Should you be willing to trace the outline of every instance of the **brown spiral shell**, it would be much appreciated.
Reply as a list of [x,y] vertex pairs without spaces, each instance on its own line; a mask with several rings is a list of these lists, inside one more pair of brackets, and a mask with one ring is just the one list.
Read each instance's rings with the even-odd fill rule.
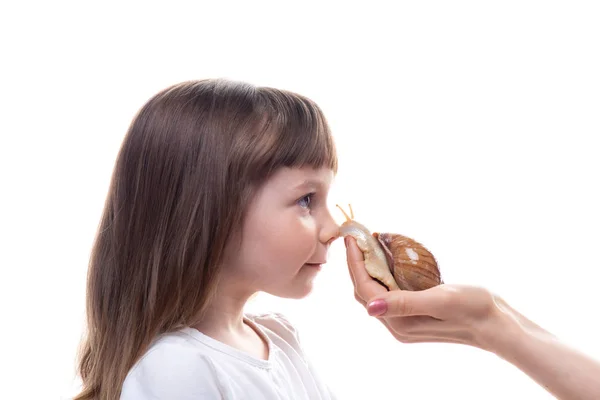
[[339,204],[337,205],[347,220],[340,225],[339,235],[344,237],[349,236],[354,238],[364,257],[364,266],[369,275],[389,290],[400,290],[419,291],[443,284],[439,267],[433,254],[420,243],[408,237],[393,233],[371,233],[368,228],[355,220],[351,204],[349,215]]
[[388,265],[396,282],[401,290],[418,291],[427,289],[438,285],[443,284],[439,267],[435,258],[431,252],[418,242],[408,237],[399,234],[391,233],[378,233],[376,232],[372,235],[378,240],[386,255]]

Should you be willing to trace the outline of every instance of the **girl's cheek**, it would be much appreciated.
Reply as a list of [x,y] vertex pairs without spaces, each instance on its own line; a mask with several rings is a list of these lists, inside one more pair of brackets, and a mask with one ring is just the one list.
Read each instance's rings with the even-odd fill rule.
[[313,214],[307,213],[307,214],[303,216],[300,220],[302,225],[307,229],[316,229],[316,222],[315,217]]

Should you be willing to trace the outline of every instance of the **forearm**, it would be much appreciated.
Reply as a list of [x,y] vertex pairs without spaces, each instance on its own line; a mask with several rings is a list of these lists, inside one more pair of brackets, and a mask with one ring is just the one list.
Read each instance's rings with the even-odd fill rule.
[[600,363],[574,349],[567,346],[551,334],[529,320],[513,309],[503,299],[498,299],[493,314],[488,323],[480,329],[479,340],[481,347],[494,353],[517,367],[559,399],[578,400],[595,400],[600,399]]

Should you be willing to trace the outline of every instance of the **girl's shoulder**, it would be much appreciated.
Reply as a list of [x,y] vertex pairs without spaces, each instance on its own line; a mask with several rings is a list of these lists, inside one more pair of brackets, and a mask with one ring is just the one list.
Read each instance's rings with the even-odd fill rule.
[[248,313],[244,315],[253,321],[258,324],[263,324],[271,326],[278,330],[283,329],[287,331],[297,333],[297,330],[295,326],[284,314],[277,312],[268,312],[264,313],[260,313],[256,314]]
[[152,398],[175,398],[179,399],[208,398],[218,398],[220,391],[215,367],[210,357],[195,350],[194,343],[180,331],[163,335],[154,342],[150,348],[128,373],[122,388],[121,400]]
[[296,350],[298,353],[302,354],[302,348],[300,342],[300,338],[297,327],[283,314],[275,312],[268,312],[270,313],[252,314],[246,314],[246,317],[257,325],[274,341],[282,341],[286,343]]

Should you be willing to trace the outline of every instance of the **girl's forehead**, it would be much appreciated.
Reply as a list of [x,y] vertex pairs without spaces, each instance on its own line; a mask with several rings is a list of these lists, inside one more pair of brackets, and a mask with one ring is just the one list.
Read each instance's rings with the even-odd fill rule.
[[277,171],[269,180],[268,185],[286,187],[290,189],[305,190],[327,189],[331,184],[334,177],[334,172],[330,169],[326,167],[318,168],[309,167],[291,168],[285,167]]

